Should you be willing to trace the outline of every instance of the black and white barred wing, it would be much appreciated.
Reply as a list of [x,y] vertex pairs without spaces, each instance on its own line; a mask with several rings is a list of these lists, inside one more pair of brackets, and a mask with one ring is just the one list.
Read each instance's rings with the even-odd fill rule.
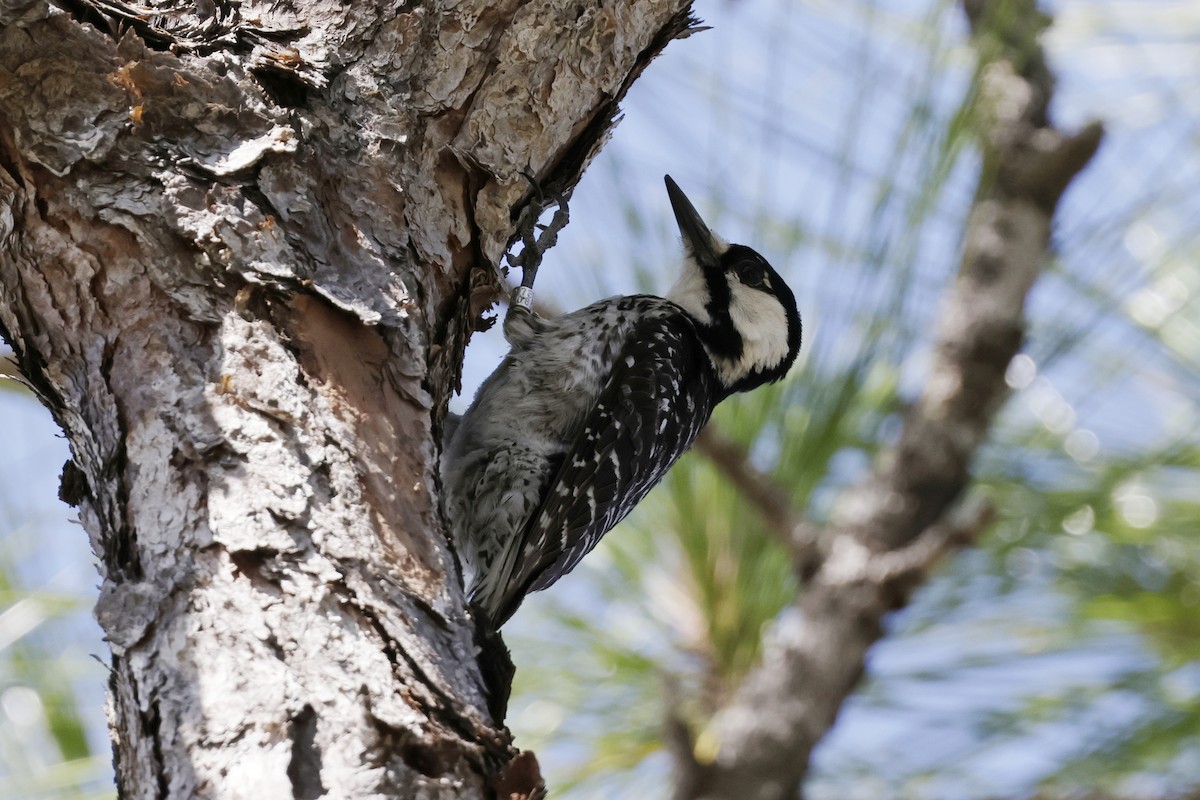
[[609,529],[623,519],[663,477],[672,464],[690,447],[708,419],[719,395],[715,376],[689,321],[680,314],[646,319],[634,329],[597,401],[525,530],[517,564],[499,609],[503,621],[515,610],[527,592],[546,588],[573,569]]

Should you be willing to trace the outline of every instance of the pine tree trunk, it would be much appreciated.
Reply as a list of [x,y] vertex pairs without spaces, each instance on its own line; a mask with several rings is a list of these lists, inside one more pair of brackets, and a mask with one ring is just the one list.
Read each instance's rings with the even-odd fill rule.
[[517,758],[506,731],[487,711],[457,567],[438,512],[437,436],[469,332],[499,287],[495,268],[520,212],[536,196],[526,173],[548,191],[571,188],[611,127],[617,102],[652,57],[689,27],[688,1],[625,0],[575,7],[560,2],[408,4],[200,2],[146,12],[109,2],[0,2],[0,331],[17,353],[23,374],[64,428],[73,451],[63,475],[63,498],[76,505],[99,560],[102,583],[97,615],[112,647],[110,714],[120,789],[124,797],[520,797],[535,794],[540,780],[533,758]]

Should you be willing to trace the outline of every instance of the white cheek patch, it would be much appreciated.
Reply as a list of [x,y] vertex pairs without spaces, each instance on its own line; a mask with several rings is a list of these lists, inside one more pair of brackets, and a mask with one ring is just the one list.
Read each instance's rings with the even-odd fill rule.
[[685,260],[679,277],[674,286],[668,294],[667,299],[679,305],[695,319],[704,324],[711,324],[711,317],[707,309],[710,296],[706,280],[702,270],[689,255]]
[[728,385],[745,377],[756,369],[764,370],[779,365],[789,353],[787,316],[783,307],[776,297],[765,292],[748,287],[736,281],[731,281],[731,296],[730,317],[734,327],[743,339],[743,352],[737,360],[719,359],[714,360],[723,381]]

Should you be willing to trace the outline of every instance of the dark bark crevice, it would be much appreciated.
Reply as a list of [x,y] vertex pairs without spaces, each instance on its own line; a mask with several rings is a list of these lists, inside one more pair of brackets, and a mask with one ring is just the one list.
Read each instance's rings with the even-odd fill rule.
[[320,749],[315,741],[318,718],[311,705],[306,704],[297,715],[292,718],[289,736],[292,741],[292,753],[287,772],[292,785],[293,797],[297,800],[316,800],[327,792],[321,781],[322,762]]

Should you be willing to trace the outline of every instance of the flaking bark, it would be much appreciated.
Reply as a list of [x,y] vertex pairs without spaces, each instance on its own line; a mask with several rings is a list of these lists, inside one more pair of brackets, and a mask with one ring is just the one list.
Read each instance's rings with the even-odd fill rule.
[[553,1],[408,5],[330,2],[153,4],[153,13],[112,2],[0,2],[0,334],[13,345],[25,378],[62,425],[73,449],[63,482],[99,557],[102,583],[97,615],[112,648],[110,714],[119,787],[124,797],[528,797],[540,791],[536,761],[513,750],[506,730],[487,713],[457,569],[437,508],[436,436],[470,330],[498,288],[496,268],[518,212],[535,196],[526,174],[553,190],[572,186],[611,128],[618,100],[652,57],[691,25],[687,1],[628,0],[573,7]]

